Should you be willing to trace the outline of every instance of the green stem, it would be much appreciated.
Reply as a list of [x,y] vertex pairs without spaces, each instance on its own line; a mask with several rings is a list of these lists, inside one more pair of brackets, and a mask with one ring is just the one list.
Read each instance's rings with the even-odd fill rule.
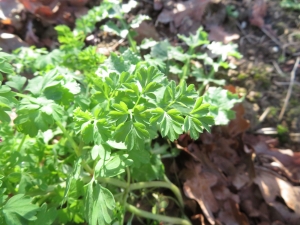
[[81,154],[80,153],[79,148],[76,143],[73,139],[69,134],[67,130],[65,128],[61,123],[62,122],[56,121],[57,126],[61,129],[68,140],[69,141],[77,156],[80,157]]
[[127,38],[133,51],[133,52],[138,53],[135,42],[130,34],[130,28],[126,23],[124,19],[120,19],[121,24],[123,29],[127,29],[128,31],[128,33]]
[[191,224],[188,220],[187,220],[179,218],[172,217],[161,215],[152,214],[152,213],[139,209],[129,204],[126,204],[125,206],[127,211],[128,211],[138,216],[154,220],[162,222],[165,222],[171,224],[192,225]]
[[181,208],[185,207],[183,201],[180,191],[177,186],[173,184],[166,178],[164,179],[167,181],[160,181],[142,182],[134,183],[129,185],[129,188],[127,183],[114,178],[98,178],[96,179],[100,182],[111,184],[125,189],[128,187],[128,191],[130,192],[131,191],[140,189],[156,187],[161,188],[167,188],[171,190],[174,194],[178,200]]
[[18,147],[17,151],[20,152],[21,149],[26,139],[27,135],[24,135]]
[[120,187],[125,189],[126,187],[127,189],[127,183],[114,178],[104,178],[100,177],[102,178],[97,178],[98,181],[101,182],[109,184]]
[[[183,68],[183,72],[180,78],[180,83],[178,84],[182,84],[187,78],[189,74],[190,68],[190,57],[189,57],[186,61]],[[186,54],[189,56],[191,56],[194,52],[194,48],[189,48],[188,52]]]
[[[79,157],[81,156],[81,152],[75,141],[73,139],[69,134],[67,130],[65,128],[61,123],[62,122],[56,121],[57,126],[62,130],[64,134],[67,138],[71,145],[74,150],[74,151],[78,158]],[[83,159],[82,164],[83,166],[87,172],[91,175],[93,175],[94,172],[92,168],[90,168],[90,167]]]
[[[129,190],[131,180],[130,173],[130,171],[128,167],[126,167],[127,175],[127,185],[124,192],[123,199],[123,205],[126,205],[127,204],[127,200],[130,189]],[[122,217],[122,220],[120,224],[124,224],[124,214]]]

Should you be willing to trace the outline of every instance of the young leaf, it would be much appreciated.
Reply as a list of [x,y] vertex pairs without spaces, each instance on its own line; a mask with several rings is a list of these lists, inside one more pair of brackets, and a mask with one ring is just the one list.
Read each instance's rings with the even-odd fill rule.
[[97,164],[95,168],[95,177],[112,177],[116,176],[125,172],[125,168],[133,164],[133,160],[129,159],[128,158],[128,154],[115,154],[110,157],[110,160],[106,161],[103,166],[103,164],[104,158],[100,159]]
[[184,120],[179,111],[175,109],[172,109],[166,112],[161,108],[158,108],[151,111],[153,115],[150,120],[151,125],[152,124],[157,124],[159,127],[162,137],[166,137],[166,136],[172,141],[176,140],[181,133],[183,132],[181,127],[182,127]]
[[64,115],[64,111],[62,107],[58,105],[53,101],[42,97],[38,98],[22,99],[20,106],[17,111],[18,117],[13,121],[16,125],[18,130],[23,133],[28,134],[32,137],[37,135],[38,130],[45,131],[56,121],[60,121]]
[[194,35],[192,34],[188,37],[182,35],[178,35],[179,38],[183,40],[186,44],[192,48],[195,48],[199,46],[205,44],[209,44],[208,35],[205,31],[204,32],[202,27],[200,27],[196,32],[196,34]]
[[231,110],[234,105],[243,101],[243,98],[239,98],[237,94],[234,94],[228,91],[221,88],[211,87],[206,91],[206,92],[203,97],[205,103],[209,103],[211,105],[210,108],[210,113],[213,117],[214,116],[216,126],[217,125],[226,125],[231,120],[229,119],[234,119],[235,117],[234,111]]
[[35,215],[39,209],[38,205],[31,204],[31,198],[27,197],[22,194],[17,194],[9,199],[6,203],[3,208],[3,212],[5,220],[7,224],[8,225],[20,225],[24,224],[24,222],[32,221],[37,219]]
[[12,76],[9,81],[6,82],[6,85],[11,87],[19,91],[22,91],[23,87],[26,82],[27,78],[26,80],[26,77],[18,76]]
[[100,144],[106,141],[107,141],[110,136],[110,132],[105,119],[95,119],[93,115],[89,112],[83,112],[80,108],[76,108],[73,113],[74,113],[75,129],[77,133],[81,133],[83,141],[87,143],[95,142],[96,144]]
[[208,116],[209,110],[209,104],[202,104],[203,98],[201,97],[197,99],[197,100],[192,111],[185,117],[184,124],[184,128],[185,132],[190,132],[191,139],[192,138],[196,140],[199,136],[199,133],[202,133],[204,128],[208,131],[210,131],[210,126],[214,125],[214,121],[212,116]]
[[120,124],[115,130],[115,134],[114,132],[113,136],[117,142],[124,142],[129,150],[131,150],[135,148],[138,148],[143,147],[144,143],[149,137],[149,133],[146,128],[144,124],[137,122],[127,121],[127,122]]
[[110,111],[109,115],[111,119],[112,122],[116,122],[116,125],[118,125],[125,122],[127,119],[129,114],[127,105],[123,102],[120,102],[120,104],[115,104],[112,106],[115,110]]
[[126,29],[120,29],[116,24],[111,21],[108,21],[106,24],[101,27],[104,31],[113,33],[123,38],[127,38],[126,37],[128,34],[128,30]]
[[40,211],[39,211],[36,216],[37,218],[38,219],[30,223],[30,225],[52,225],[56,218],[58,214],[58,213],[57,209],[53,208],[51,208],[47,210],[47,204],[45,203],[40,207]]
[[12,103],[13,104],[18,102],[17,101],[14,97],[15,96],[11,91],[11,90],[8,86],[4,85],[0,86],[0,121],[5,122],[10,122],[10,117],[5,111],[11,110]]
[[143,21],[147,20],[151,20],[151,18],[149,16],[145,15],[138,14],[132,21],[130,24],[130,27],[133,28],[138,28]]
[[85,215],[86,219],[90,225],[100,225],[111,224],[112,220],[111,216],[112,214],[112,210],[114,209],[115,205],[115,201],[112,193],[107,189],[103,187],[99,184],[93,185],[94,182],[90,182],[87,186],[85,202]]

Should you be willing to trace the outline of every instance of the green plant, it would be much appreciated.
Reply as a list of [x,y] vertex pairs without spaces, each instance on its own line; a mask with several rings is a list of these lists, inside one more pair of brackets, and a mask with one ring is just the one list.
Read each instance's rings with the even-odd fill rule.
[[[208,34],[200,27],[195,34],[192,34],[188,37],[181,35],[177,35],[188,47],[187,52],[180,46],[173,47],[168,41],[165,41],[158,43],[151,40],[145,40],[140,47],[144,49],[152,48],[150,54],[144,56],[146,60],[160,67],[167,74],[175,74],[179,76],[180,83],[187,79],[191,75],[197,79],[195,80],[201,83],[200,92],[202,92],[205,86],[209,83],[213,83],[219,85],[224,85],[226,80],[215,79],[214,75],[219,69],[221,67],[225,69],[234,68],[234,65],[227,62],[228,56],[239,58],[242,56],[236,51],[237,45],[233,44],[229,44],[225,45],[219,42],[214,42],[210,43],[208,39]],[[198,51],[200,47],[202,51]]]
[[298,0],[283,0],[280,2],[280,6],[284,8],[296,10],[300,10],[300,4]]
[[143,15],[140,14],[137,16],[128,24],[125,19],[125,15],[131,11],[131,9],[135,8],[137,5],[137,1],[131,0],[126,4],[120,4],[120,0],[116,0],[114,5],[110,11],[108,17],[112,19],[116,19],[119,23],[119,25],[115,23],[110,20],[104,25],[103,24],[102,28],[104,31],[111,32],[123,38],[127,38],[133,52],[137,53],[137,46],[135,41],[133,38],[135,34],[136,33],[132,30],[135,28],[139,27],[140,23],[145,20],[150,20],[150,17]]
[[[84,37],[99,19],[96,14],[104,12],[101,18],[105,17],[105,7],[114,7],[111,3],[106,2],[77,23],[73,32],[65,26],[56,26],[60,48],[51,52],[34,48],[15,51],[18,58],[0,51],[0,71],[5,74],[5,85],[1,74],[0,79],[0,149],[1,186],[0,191],[0,224],[64,224],[68,223],[111,224],[123,224],[126,211],[136,216],[174,224],[190,224],[182,212],[182,218],[175,218],[159,214],[155,207],[152,214],[133,206],[138,198],[135,193],[148,188],[168,188],[173,192],[179,208],[184,209],[180,190],[166,178],[160,155],[165,152],[165,147],[158,146],[152,147],[153,141],[159,134],[173,142],[181,134],[188,131],[195,140],[204,129],[209,131],[215,120],[225,123],[235,115],[230,110],[234,103],[241,101],[237,96],[219,88],[210,88],[202,98],[192,85],[187,85],[184,78],[178,85],[173,81],[169,81],[165,75],[148,61],[143,61],[140,56],[128,49],[120,55],[113,53],[108,59],[96,53],[95,47],[84,47]],[[23,70],[32,71],[36,76],[29,80],[19,75]],[[82,21],[87,22],[87,28],[82,27]],[[10,62],[17,66],[16,74]],[[156,198],[159,204],[165,198]]]

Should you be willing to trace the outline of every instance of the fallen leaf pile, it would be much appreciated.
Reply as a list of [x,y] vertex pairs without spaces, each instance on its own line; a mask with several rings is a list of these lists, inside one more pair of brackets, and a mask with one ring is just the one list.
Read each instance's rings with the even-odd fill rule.
[[[290,150],[281,150],[276,148],[277,141],[264,136],[256,136],[245,133],[250,124],[243,118],[244,112],[244,107],[240,104],[234,107],[237,114],[236,119],[230,122],[228,126],[213,128],[212,132],[202,134],[197,141],[192,141],[187,134],[181,136],[176,146],[182,151],[177,160],[176,170],[183,185],[183,192],[187,198],[186,205],[192,219],[193,224],[199,224],[204,225],[208,224],[245,225],[249,224],[268,225],[296,225],[300,224],[300,153],[294,153]],[[189,199],[195,200],[198,204],[191,204]]]

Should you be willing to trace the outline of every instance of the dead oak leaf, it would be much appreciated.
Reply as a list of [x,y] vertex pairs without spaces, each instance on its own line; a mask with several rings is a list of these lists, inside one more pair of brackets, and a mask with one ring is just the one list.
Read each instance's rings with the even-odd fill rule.
[[209,35],[208,37],[210,41],[214,41],[221,42],[225,44],[229,44],[228,43],[238,39],[241,37],[237,34],[231,34],[225,31],[223,27],[216,25],[212,26],[210,26],[209,29],[210,30]]
[[[192,174],[195,175],[190,177],[185,181],[183,188],[185,195],[190,198],[196,200],[210,224],[215,224],[215,219],[213,213],[218,211],[219,207],[217,202],[211,189],[211,187],[215,185],[217,182],[217,177],[214,175],[210,173],[201,171],[201,172]],[[200,167],[198,163],[198,166]]]
[[300,187],[296,186],[294,186],[287,181],[284,180],[270,172],[259,167],[256,167],[256,173],[257,175],[254,181],[259,187],[266,202],[270,205],[274,204],[276,203],[276,199],[277,197],[281,197],[289,208],[292,209],[299,218],[300,220],[300,201],[299,203],[300,195]]
[[251,24],[260,28],[264,27],[265,24],[264,19],[265,15],[266,17],[267,6],[266,2],[263,0],[256,0],[254,3],[252,10],[251,19],[250,17],[250,22]]
[[221,224],[234,225],[249,225],[249,222],[247,218],[244,214],[240,212],[238,204],[231,199],[228,199],[228,201],[226,201],[223,208],[219,214],[219,217],[218,217],[221,222],[224,222]]

